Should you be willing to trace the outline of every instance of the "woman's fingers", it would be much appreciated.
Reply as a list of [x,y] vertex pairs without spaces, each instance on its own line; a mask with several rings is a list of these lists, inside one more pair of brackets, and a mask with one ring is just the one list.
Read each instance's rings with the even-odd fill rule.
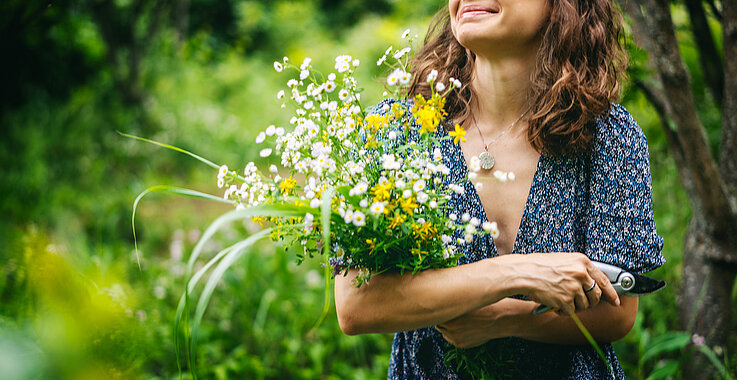
[[587,296],[585,293],[583,288],[581,288],[581,290],[575,293],[574,298],[575,306],[575,310],[578,311],[582,311],[588,308],[589,306],[589,301]]
[[586,296],[589,302],[590,307],[592,308],[598,305],[600,301],[601,294],[601,290],[597,282],[591,279],[592,283],[591,287],[588,288],[591,290],[585,291]]
[[589,267],[589,272],[590,276],[596,280],[597,286],[600,290],[600,297],[602,296],[606,298],[612,305],[619,306],[620,302],[619,298],[617,293],[606,274],[605,274],[595,266],[591,263]]

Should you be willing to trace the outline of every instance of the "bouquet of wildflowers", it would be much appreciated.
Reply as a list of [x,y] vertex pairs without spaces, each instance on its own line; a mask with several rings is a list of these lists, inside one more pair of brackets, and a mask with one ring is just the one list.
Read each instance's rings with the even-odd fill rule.
[[[185,153],[217,169],[217,187],[225,190],[222,198],[185,189],[158,186],[143,192],[134,204],[134,211],[141,197],[150,191],[165,191],[230,203],[237,209],[216,220],[205,232],[190,256],[187,273],[188,281],[177,314],[177,326],[189,316],[189,295],[208,271],[212,270],[197,305],[187,340],[190,366],[194,370],[191,352],[199,325],[215,286],[227,268],[257,240],[266,237],[303,247],[298,260],[322,254],[326,259],[326,278],[349,268],[358,268],[355,286],[368,282],[372,275],[388,271],[417,273],[422,270],[455,266],[462,253],[458,248],[482,234],[498,235],[497,225],[464,215],[458,216],[448,206],[452,193],[463,193],[463,186],[445,180],[449,174],[439,147],[442,139],[452,139],[455,144],[465,141],[465,131],[457,125],[447,133],[439,133],[446,123],[445,98],[462,84],[452,77],[447,84],[438,82],[435,70],[426,79],[433,89],[430,98],[406,96],[411,79],[409,64],[412,40],[407,30],[402,37],[410,43],[402,49],[388,48],[376,64],[389,66],[385,99],[368,111],[361,102],[360,89],[353,73],[361,63],[347,54],[336,57],[334,68],[327,76],[313,69],[311,59],[307,58],[297,67],[286,58],[273,64],[276,71],[293,73],[277,97],[292,116],[288,126],[270,125],[255,138],[263,158],[276,155],[280,163],[262,171],[251,161],[240,172],[175,147],[134,136],[129,136]],[[223,224],[248,218],[259,224],[263,230],[219,252],[195,273],[194,268],[205,244]],[[480,166],[478,157],[470,160],[468,179],[476,179]],[[496,178],[508,178],[506,173],[495,173]]]
[[[253,162],[247,163],[242,177],[224,165],[218,171],[218,187],[225,188],[224,198],[232,202],[239,209],[261,205],[286,203],[309,208],[301,217],[267,218],[275,227],[271,237],[302,245],[304,256],[314,256],[327,244],[329,261],[337,269],[352,267],[359,269],[356,285],[369,281],[371,275],[385,271],[416,272],[427,269],[455,266],[460,255],[455,245],[470,242],[476,234],[498,233],[494,223],[480,224],[476,218],[458,218],[446,206],[453,192],[463,192],[461,185],[445,183],[450,170],[443,164],[439,146],[441,138],[452,139],[458,144],[466,132],[458,126],[445,137],[439,137],[438,128],[443,128],[445,96],[462,84],[453,78],[448,85],[438,82],[436,71],[426,78],[433,86],[432,96],[426,100],[421,94],[410,100],[402,95],[411,82],[408,68],[409,46],[397,51],[390,47],[377,63],[392,66],[393,70],[387,79],[388,97],[369,113],[361,103],[358,85],[353,75],[360,62],[347,55],[336,56],[334,71],[325,76],[313,69],[309,57],[298,66],[290,64],[287,58],[273,64],[277,71],[293,71],[296,76],[287,80],[287,89],[276,94],[285,107],[292,106],[294,111],[289,129],[272,125],[257,135],[256,142],[265,146],[260,152],[261,157],[278,155],[281,165],[272,165],[268,174],[260,172]],[[329,204],[327,219],[320,212],[321,204]],[[253,219],[261,224],[268,221],[263,215]],[[331,232],[325,240],[323,233],[327,228]]]

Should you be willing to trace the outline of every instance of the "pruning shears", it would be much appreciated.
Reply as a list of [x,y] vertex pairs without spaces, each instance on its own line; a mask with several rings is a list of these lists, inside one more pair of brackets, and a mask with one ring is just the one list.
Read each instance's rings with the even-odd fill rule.
[[[616,266],[596,261],[591,262],[606,275],[614,288],[619,295],[625,295],[635,297],[652,293],[657,291],[666,286],[666,282],[661,280],[657,280],[643,275],[631,273],[623,269]],[[539,305],[533,312],[533,314],[541,314],[554,309],[552,307],[543,305]]]

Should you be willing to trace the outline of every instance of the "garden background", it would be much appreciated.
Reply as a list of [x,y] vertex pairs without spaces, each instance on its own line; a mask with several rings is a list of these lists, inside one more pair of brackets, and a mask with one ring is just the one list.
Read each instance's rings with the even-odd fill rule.
[[[362,99],[366,105],[380,98],[382,74],[374,63],[389,45],[401,45],[399,36],[407,27],[422,37],[433,14],[443,3],[436,0],[173,0],[163,1],[119,0],[40,1],[9,0],[0,5],[0,79],[0,353],[0,372],[5,379],[178,378],[173,328],[176,305],[182,292],[186,258],[205,227],[230,207],[204,201],[156,194],[142,200],[136,220],[142,268],[138,269],[130,220],[134,198],[147,187],[160,184],[187,187],[218,195],[215,171],[184,155],[120,137],[117,131],[148,137],[193,151],[235,169],[250,161],[265,165],[252,141],[269,124],[288,123],[275,96],[287,78],[275,72],[271,63],[287,55],[294,63],[311,56],[315,67],[330,70],[334,56],[348,53],[362,61],[357,76],[366,89]],[[328,319],[312,331],[323,307],[324,283],[319,259],[296,266],[295,255],[265,241],[230,269],[219,286],[203,323],[203,335],[196,354],[201,378],[298,379],[375,379],[387,376],[391,335],[344,336],[338,327],[333,308]],[[628,81],[621,102],[642,126],[650,145],[656,224],[665,241],[666,264],[650,275],[669,282],[667,289],[641,299],[637,321],[629,336],[614,344],[626,373],[632,378],[682,378],[684,365],[694,355],[702,355],[679,321],[677,298],[682,273],[684,236],[692,213],[658,115],[642,91]],[[685,5],[673,2],[671,8],[682,55],[691,75],[691,86],[710,145],[715,151],[720,148],[720,111],[708,92]],[[631,75],[636,80],[651,74],[646,53],[630,43]],[[245,236],[254,226],[246,223],[221,232],[209,252]],[[737,372],[737,355],[721,345],[710,350],[726,371]],[[714,13],[706,14],[715,34],[721,33]]]

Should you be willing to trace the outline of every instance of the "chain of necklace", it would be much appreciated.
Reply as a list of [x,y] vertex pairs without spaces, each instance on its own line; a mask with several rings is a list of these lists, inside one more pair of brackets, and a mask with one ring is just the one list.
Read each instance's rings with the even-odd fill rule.
[[493,168],[495,164],[495,160],[493,156],[488,150],[488,147],[495,143],[503,136],[508,132],[526,115],[530,108],[528,108],[511,124],[504,130],[495,138],[487,144],[481,131],[477,123],[475,115],[472,115],[475,127],[478,131],[484,145],[484,151],[479,156],[481,167],[486,170],[489,170]]

